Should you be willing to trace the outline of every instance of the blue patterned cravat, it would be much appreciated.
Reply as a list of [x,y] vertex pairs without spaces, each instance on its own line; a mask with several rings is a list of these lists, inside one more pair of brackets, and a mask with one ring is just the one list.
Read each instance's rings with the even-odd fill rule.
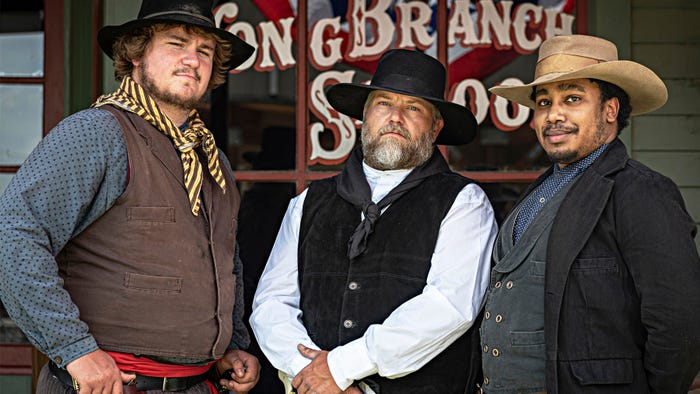
[[538,186],[533,190],[524,202],[516,220],[513,231],[513,241],[515,245],[542,207],[564,186],[574,179],[589,167],[609,144],[604,144],[584,158],[561,169],[556,163],[553,167],[553,173],[548,177]]

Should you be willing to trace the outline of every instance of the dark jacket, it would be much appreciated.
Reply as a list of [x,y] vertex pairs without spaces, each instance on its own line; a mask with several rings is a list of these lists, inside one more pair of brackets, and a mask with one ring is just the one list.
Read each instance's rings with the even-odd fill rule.
[[[677,186],[668,178],[629,158],[622,142],[616,139],[570,189],[554,221],[548,244],[545,284],[545,330],[547,365],[547,390],[548,394],[589,393],[686,393],[700,365],[700,263],[694,240],[696,225],[688,214]],[[551,170],[535,180],[525,195],[550,175]]]

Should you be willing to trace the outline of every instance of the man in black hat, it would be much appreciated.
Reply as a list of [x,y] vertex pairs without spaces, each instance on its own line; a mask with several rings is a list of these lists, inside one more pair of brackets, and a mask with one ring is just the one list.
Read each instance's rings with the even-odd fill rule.
[[0,201],[0,294],[7,310],[32,343],[52,360],[39,376],[38,393],[104,393],[181,391],[187,393],[216,393],[215,383],[239,393],[250,391],[258,379],[259,360],[244,351],[250,338],[243,324],[242,276],[235,241],[239,197],[230,166],[193,107],[207,90],[224,82],[228,70],[243,63],[254,49],[234,35],[215,26],[210,1],[144,0],[137,19],[118,26],[105,26],[97,35],[101,48],[114,59],[116,79],[122,82],[116,92],[100,97],[92,108],[67,117],[47,135],[19,170]]
[[340,175],[314,183],[291,202],[256,292],[251,319],[253,330],[266,356],[280,372],[280,378],[299,393],[337,393],[344,390],[389,393],[473,393],[480,370],[478,335],[472,327],[477,327],[484,293],[487,284],[491,247],[497,231],[493,211],[484,191],[471,181],[452,172],[434,144],[465,144],[475,138],[476,118],[464,107],[444,100],[445,69],[436,59],[416,51],[392,50],[383,55],[370,85],[337,84],[327,91],[328,102],[339,112],[363,120],[361,144],[351,155]]

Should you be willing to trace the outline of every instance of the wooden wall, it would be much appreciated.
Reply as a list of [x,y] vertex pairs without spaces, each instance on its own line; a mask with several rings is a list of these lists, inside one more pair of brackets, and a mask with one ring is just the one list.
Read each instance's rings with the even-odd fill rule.
[[[632,5],[631,49],[633,58],[654,70],[664,79],[669,91],[669,100],[666,105],[649,116],[641,117],[634,123],[632,131],[632,154],[634,158],[670,177],[679,185],[690,213],[696,223],[700,222],[700,27],[700,3],[696,0],[633,0]],[[696,245],[700,245],[700,241],[696,236]]]
[[[622,135],[632,157],[673,179],[679,186],[689,212],[696,222],[700,224],[700,27],[700,0],[617,0],[613,2],[606,0],[590,0],[590,33],[610,39],[618,45],[621,58],[640,62],[655,71],[665,82],[669,91],[669,100],[662,108],[650,114],[633,118],[632,125]],[[700,247],[700,236],[696,236],[696,245]]]

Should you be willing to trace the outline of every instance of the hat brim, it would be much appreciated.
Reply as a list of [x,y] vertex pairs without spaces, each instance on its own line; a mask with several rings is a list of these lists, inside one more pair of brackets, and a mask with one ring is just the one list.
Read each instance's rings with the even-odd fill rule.
[[664,83],[652,70],[640,64],[631,61],[621,60],[600,63],[582,68],[573,72],[561,73],[552,73],[544,75],[525,85],[501,85],[490,88],[490,92],[514,102],[535,109],[535,103],[531,97],[535,86],[568,80],[587,78],[602,80],[616,85],[625,91],[630,99],[630,104],[632,108],[631,115],[638,115],[650,112],[662,106],[668,100],[668,92]]
[[474,116],[467,108],[451,102],[418,95],[413,93],[387,87],[379,87],[361,84],[339,83],[326,88],[326,96],[330,105],[339,112],[359,120],[363,120],[364,105],[370,93],[376,90],[380,90],[422,98],[436,106],[445,122],[434,144],[447,145],[461,145],[470,143],[476,136],[477,122]]
[[201,23],[194,22],[189,18],[181,17],[177,15],[169,15],[167,19],[138,19],[127,22],[121,25],[105,26],[98,31],[97,39],[100,47],[109,58],[113,59],[113,44],[119,36],[135,29],[161,23],[164,24],[180,24],[195,26],[214,34],[231,44],[231,56],[225,66],[229,70],[237,67],[247,60],[256,49],[237,36],[225,30],[214,27]]

